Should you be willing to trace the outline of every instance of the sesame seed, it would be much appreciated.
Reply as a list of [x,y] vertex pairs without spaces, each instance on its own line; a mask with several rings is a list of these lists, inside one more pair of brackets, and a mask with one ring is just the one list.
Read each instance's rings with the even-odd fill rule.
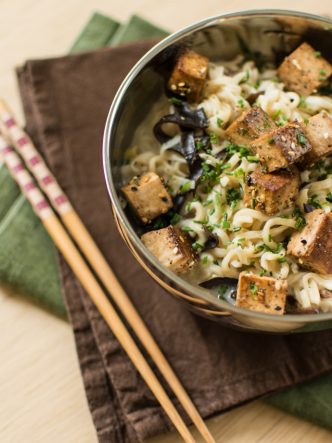
[[296,59],[294,59],[290,62],[298,69],[301,70],[301,66],[300,65]]

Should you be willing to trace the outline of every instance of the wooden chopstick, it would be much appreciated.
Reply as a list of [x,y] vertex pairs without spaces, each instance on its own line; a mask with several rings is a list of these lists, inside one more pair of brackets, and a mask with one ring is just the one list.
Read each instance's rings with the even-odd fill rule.
[[105,259],[91,236],[54,177],[51,173],[29,137],[17,123],[13,115],[4,101],[0,99],[0,125],[24,160],[26,164],[60,216],[68,230],[97,274],[116,303],[139,339],[174,392],[185,410],[206,442],[211,443],[215,441],[195,406],[168,362],[134,306]]
[[195,443],[195,440],[180,416],[160,383],[150,367],[120,318],[87,265],[73,242],[44,196],[25,167],[21,160],[12,147],[5,140],[0,134],[0,153],[2,153],[6,164],[13,177],[30,203],[57,247],[64,257],[110,328],[151,390],[154,394],[180,434],[187,443]]

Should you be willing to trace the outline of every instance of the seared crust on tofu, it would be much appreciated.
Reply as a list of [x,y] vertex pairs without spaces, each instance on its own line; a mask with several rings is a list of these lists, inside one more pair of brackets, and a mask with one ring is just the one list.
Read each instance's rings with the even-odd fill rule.
[[271,277],[267,277],[265,276],[261,277],[251,273],[241,272],[239,276],[239,280],[237,289],[236,306],[264,313],[283,315],[285,310],[286,297],[287,293],[287,282],[283,280],[277,280]]
[[260,210],[269,215],[274,214],[282,210],[293,206],[299,191],[300,180],[300,176],[299,172],[295,166],[289,168],[289,170],[281,170],[271,173],[265,173],[259,168],[257,169],[248,176],[244,188],[244,202],[247,207]]
[[296,92],[301,95],[307,96],[316,91],[320,86],[324,85],[332,73],[332,65],[308,44],[304,42],[284,60],[278,69],[278,74],[281,80],[289,90]]
[[259,107],[254,107],[244,112],[229,126],[225,132],[226,137],[230,139],[233,142],[239,145],[244,145],[248,144],[257,138],[266,133],[268,133],[275,129],[276,127],[275,123],[263,109]]
[[312,150],[304,156],[304,164],[308,166],[312,166],[316,162],[331,154],[332,152],[332,120],[326,112],[322,111],[309,119],[308,123],[305,127],[305,132],[312,146]]
[[160,215],[168,212],[169,209],[173,206],[172,199],[159,176],[153,172],[149,172],[139,176],[133,177],[128,184],[121,189],[129,204],[143,224],[147,224]]
[[317,209],[305,215],[305,217],[307,224],[301,232],[294,232],[292,235],[287,248],[287,253],[299,258],[299,264],[304,268],[323,274],[332,274],[332,214],[319,209]]
[[179,56],[176,63],[168,83],[168,89],[175,94],[185,97],[192,102],[198,102],[201,98],[207,75],[208,69],[208,58],[197,53],[192,50],[188,49]]
[[304,154],[308,153],[312,148],[310,143],[305,134],[303,126],[298,123],[290,123],[275,130],[269,134],[265,134],[250,144],[251,148],[269,173],[287,167],[292,164],[302,162]]
[[181,273],[186,271],[193,266],[196,258],[187,235],[179,228],[171,225],[165,228],[148,232],[142,235],[141,239],[144,244],[160,262],[163,265],[176,273]]

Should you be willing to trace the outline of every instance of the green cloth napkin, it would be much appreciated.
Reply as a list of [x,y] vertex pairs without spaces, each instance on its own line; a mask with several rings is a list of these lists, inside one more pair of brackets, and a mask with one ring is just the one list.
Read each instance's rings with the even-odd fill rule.
[[[10,176],[5,166],[0,164],[0,281],[11,285],[57,315],[65,316],[65,309],[61,293],[60,285],[55,256],[55,248],[48,235],[23,196]],[[300,385],[269,397],[266,401],[284,410],[332,430],[332,375],[328,374],[308,383]],[[130,18],[127,24],[121,25],[115,20],[95,12],[74,44],[69,52],[79,52],[146,38],[166,37],[167,32],[158,28],[152,24],[135,15]]]

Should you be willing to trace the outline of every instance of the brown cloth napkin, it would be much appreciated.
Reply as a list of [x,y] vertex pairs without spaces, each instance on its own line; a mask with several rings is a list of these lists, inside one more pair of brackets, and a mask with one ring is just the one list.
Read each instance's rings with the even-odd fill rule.
[[[278,336],[245,333],[228,329],[192,314],[166,294],[136,263],[115,228],[103,177],[101,151],[103,131],[108,109],[119,84],[133,64],[150,48],[151,42],[141,42],[121,47],[54,59],[27,62],[19,71],[19,81],[26,117],[28,130],[116,273],[203,416],[207,417],[268,393],[312,378],[332,369],[332,332],[328,331],[298,335]],[[74,331],[78,354],[89,405],[100,441],[121,443],[139,441],[172,428],[169,421],[119,345],[61,256],[59,261],[65,298]],[[178,402],[171,396],[177,407]]]

